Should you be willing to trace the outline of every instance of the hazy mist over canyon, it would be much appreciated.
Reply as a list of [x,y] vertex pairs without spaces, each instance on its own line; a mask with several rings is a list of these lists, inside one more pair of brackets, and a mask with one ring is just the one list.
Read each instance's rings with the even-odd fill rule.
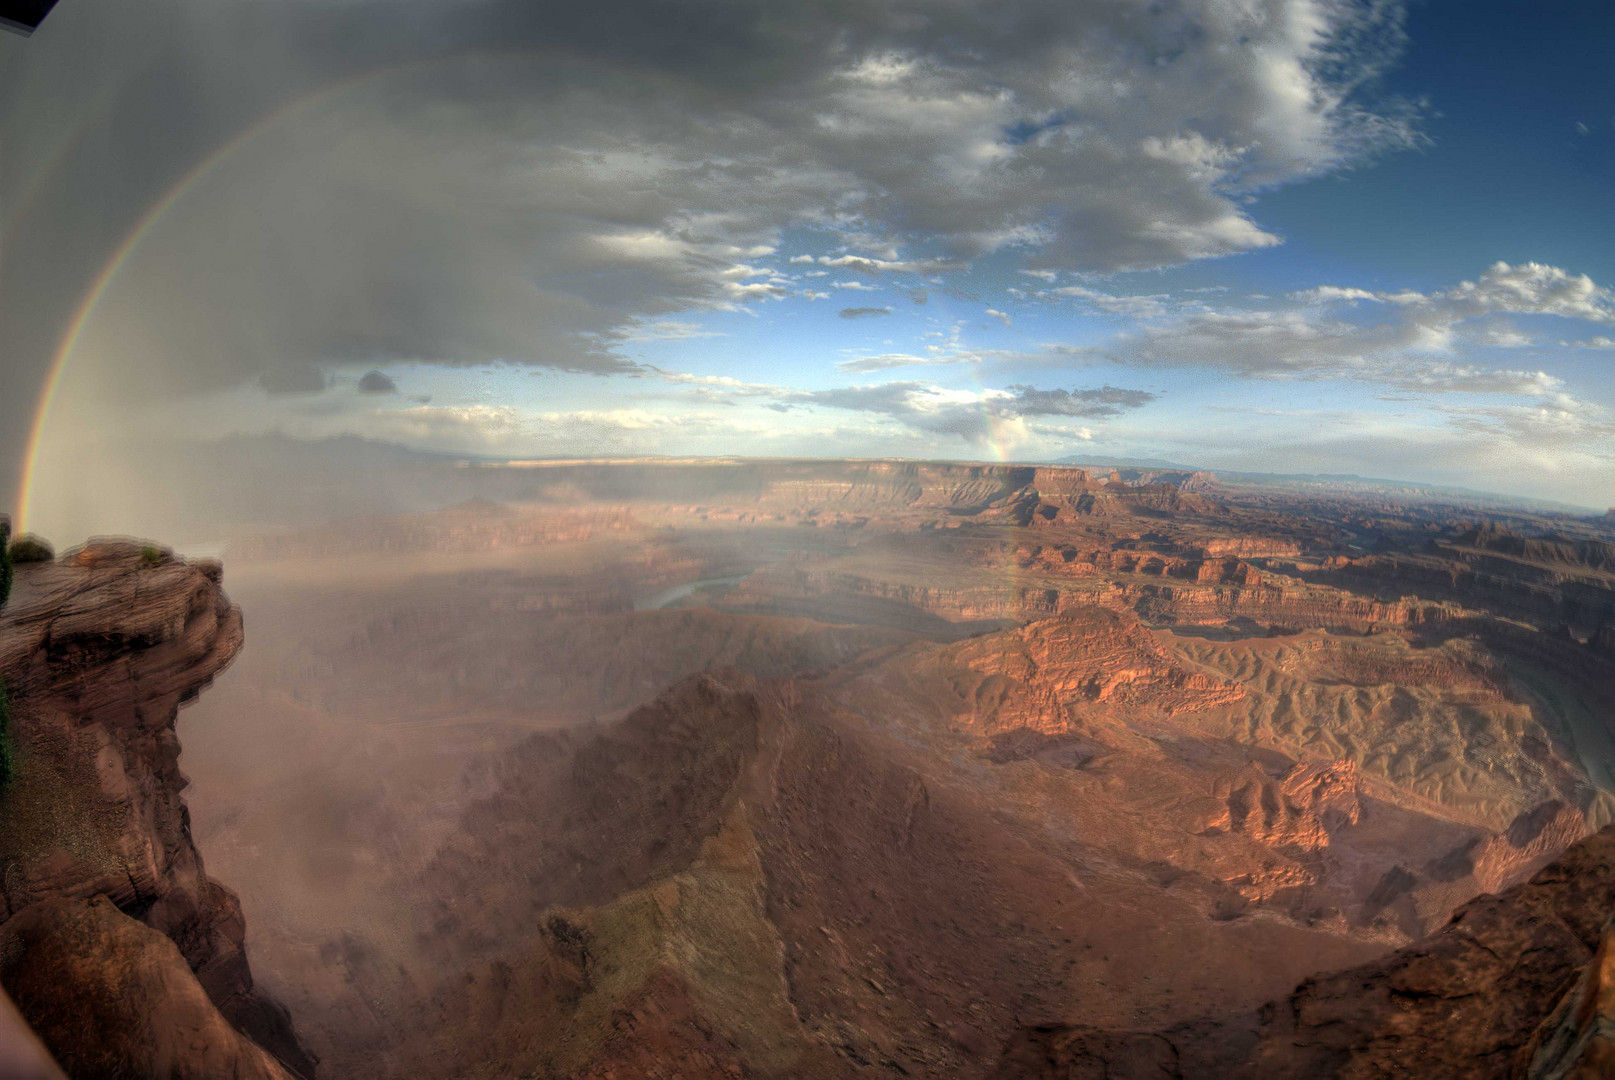
[[522,4],[500,0],[68,0],[0,4],[0,1080],[324,1080],[1415,1077],[1575,1080],[1615,1075],[1615,154],[1614,14],[1591,5],[1305,0]]

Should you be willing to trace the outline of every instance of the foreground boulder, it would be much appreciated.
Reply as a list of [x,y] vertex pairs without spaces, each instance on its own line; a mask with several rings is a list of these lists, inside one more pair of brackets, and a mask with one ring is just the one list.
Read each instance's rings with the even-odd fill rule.
[[172,940],[119,911],[106,897],[97,897],[87,902],[56,898],[32,905],[0,926],[0,978],[56,1058],[72,1077],[161,1077],[176,1080],[293,1080],[283,1067],[229,1023],[210,1000]]

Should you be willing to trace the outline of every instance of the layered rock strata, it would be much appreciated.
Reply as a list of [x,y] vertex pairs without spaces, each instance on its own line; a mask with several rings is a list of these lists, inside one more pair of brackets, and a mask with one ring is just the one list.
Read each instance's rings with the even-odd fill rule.
[[1186,1023],[1160,1031],[1121,1031],[1074,1025],[1043,1025],[1024,1029],[1007,1047],[996,1074],[1002,1078],[1092,1076],[1186,1080],[1231,1076],[1276,1080],[1301,1076],[1353,1080],[1389,1076],[1416,1076],[1430,1080],[1579,1080],[1610,1076],[1615,1059],[1611,915],[1615,905],[1615,827],[1576,844],[1530,880],[1500,895],[1484,895],[1462,906],[1443,929],[1378,961],[1306,980],[1291,995],[1242,1020]]
[[[72,1075],[75,1061],[100,1062],[82,1075],[168,1075],[164,1045],[215,1044],[207,1030],[238,1031],[271,1052],[270,1059],[244,1038],[237,1076],[312,1077],[315,1063],[299,1044],[285,1010],[254,986],[244,950],[245,926],[236,894],[208,877],[192,838],[175,726],[178,710],[230,663],[242,645],[242,615],[221,590],[218,563],[181,561],[164,549],[122,541],[98,541],[52,562],[20,566],[9,603],[0,615],[0,677],[8,687],[17,773],[0,794],[0,939],[5,945],[0,980]],[[68,1000],[78,1001],[110,1041],[95,1048],[81,1042],[86,1032],[63,1024]],[[162,1029],[170,1004],[184,1036]],[[188,1076],[219,1075],[210,1056]],[[124,1073],[96,1072],[122,1060]],[[124,1028],[144,1016],[139,1035]]]

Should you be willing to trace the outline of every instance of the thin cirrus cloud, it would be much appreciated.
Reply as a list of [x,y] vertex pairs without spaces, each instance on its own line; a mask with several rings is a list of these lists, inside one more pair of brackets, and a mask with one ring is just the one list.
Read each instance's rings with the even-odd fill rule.
[[[915,452],[1049,435],[1103,435],[1183,407],[1195,387],[1245,395],[1253,383],[1347,380],[1366,402],[1392,395],[1425,403],[1409,429],[1501,445],[1561,446],[1605,417],[1568,360],[1610,348],[1611,292],[1573,271],[1536,263],[1498,263],[1447,288],[1401,288],[1397,270],[1271,297],[1240,289],[1235,256],[1280,245],[1261,213],[1264,193],[1423,144],[1418,109],[1374,89],[1403,48],[1397,0],[1205,0],[1192,6],[887,0],[840,6],[777,3],[536,5],[509,0],[375,4],[293,0],[267,7],[181,0],[138,14],[108,0],[81,0],[82,15],[7,57],[18,106],[0,118],[0,140],[38,161],[69,141],[46,104],[102,96],[106,113],[79,117],[86,147],[128,131],[154,132],[118,170],[89,154],[70,177],[0,170],[10,258],[0,263],[0,344],[42,374],[80,291],[54,309],[35,281],[90,281],[151,207],[166,206],[116,274],[82,333],[62,402],[104,398],[107,423],[142,401],[207,403],[233,392],[266,423],[312,406],[376,438],[588,451],[603,431],[674,440],[680,415],[745,451],[779,414],[821,410],[925,437]],[[484,410],[475,370],[491,362],[544,372],[546,396]],[[393,372],[434,400],[351,394],[355,374]],[[1109,381],[1175,388],[1157,407],[1144,390],[1035,390],[1030,382],[1090,385]],[[1205,269],[1154,274],[1210,258],[1237,284],[1203,284]],[[1170,423],[1214,445],[1198,414],[1173,413]],[[160,76],[145,77],[141,58],[175,40]],[[86,74],[81,56],[113,56],[109,69]],[[0,412],[33,394],[2,385]],[[855,377],[898,377],[877,386],[836,386]],[[74,206],[123,208],[102,222]],[[175,179],[198,178],[169,202]],[[839,434],[818,452],[847,452]]]
[[951,354],[932,356],[924,356],[911,353],[886,353],[855,357],[840,361],[835,365],[838,371],[848,374],[866,374],[885,370],[918,366],[941,366],[968,362],[958,355]]

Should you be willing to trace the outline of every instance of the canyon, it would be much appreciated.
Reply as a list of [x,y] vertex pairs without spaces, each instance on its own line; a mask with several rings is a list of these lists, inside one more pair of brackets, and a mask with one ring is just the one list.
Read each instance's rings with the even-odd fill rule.
[[1615,889],[1615,547],[1599,519],[1348,493],[1251,490],[1204,473],[914,462],[677,461],[478,464],[429,478],[445,509],[243,530],[222,542],[223,560],[185,558],[155,544],[101,540],[19,567],[0,619],[0,654],[18,766],[0,794],[0,983],[67,1075],[302,1077],[1137,1077],[1454,1075],[1547,1078],[1607,1075],[1612,1050],[1611,931]]

